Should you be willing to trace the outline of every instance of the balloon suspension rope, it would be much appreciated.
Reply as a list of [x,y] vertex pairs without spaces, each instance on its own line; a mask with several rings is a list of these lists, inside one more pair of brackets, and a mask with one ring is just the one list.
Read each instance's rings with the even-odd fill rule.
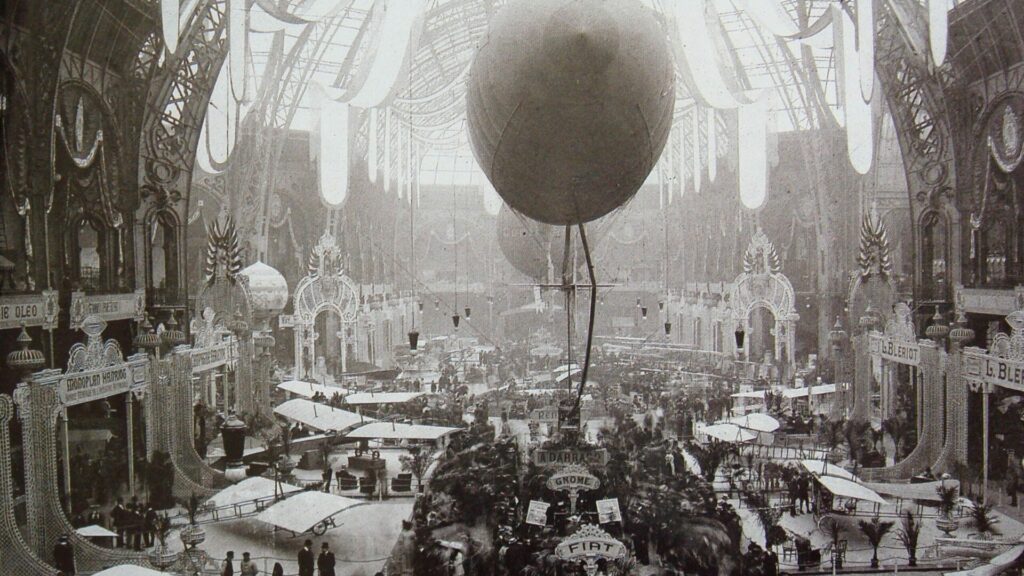
[[595,319],[598,287],[595,275],[594,267],[584,225],[580,223],[578,226],[590,281],[590,305],[587,336],[584,361],[578,393],[571,413],[581,420],[580,407],[589,371]]

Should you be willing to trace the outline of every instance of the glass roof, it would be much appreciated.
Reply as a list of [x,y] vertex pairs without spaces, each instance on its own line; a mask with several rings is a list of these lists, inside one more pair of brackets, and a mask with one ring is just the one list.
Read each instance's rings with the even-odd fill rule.
[[[291,4],[268,0],[256,0],[249,13],[247,84],[242,97],[221,85],[211,100],[211,108],[221,115],[234,105],[236,121],[269,92],[265,83],[300,83],[298,100],[277,104],[294,108],[290,129],[313,130],[317,90],[308,88],[314,84],[341,91],[358,76],[369,42],[361,41],[367,30],[379,25],[382,0],[292,0]],[[396,81],[397,91],[390,102],[392,139],[403,129],[409,130],[421,160],[420,181],[427,184],[475,184],[484,181],[468,147],[464,123],[464,92],[466,75],[477,45],[483,39],[490,16],[504,4],[504,0],[428,0],[412,62]],[[839,116],[831,32],[826,30],[804,41],[779,39],[743,12],[741,0],[707,0],[720,24],[716,45],[730,52],[724,56],[737,83],[745,90],[766,90],[770,97],[770,132],[812,129]],[[835,0],[779,0],[792,21],[803,28],[821,16]],[[231,122],[211,123],[209,138],[211,155],[223,158],[230,147]],[[681,116],[696,112],[695,99],[680,75],[677,82],[677,123],[682,131]],[[645,0],[668,29],[673,20],[674,0]],[[293,16],[320,12],[330,15],[307,23]],[[285,66],[301,69],[286,73]],[[221,76],[228,74],[229,66],[225,65]],[[718,140],[727,140],[723,131]],[[958,0],[948,0],[952,8]],[[832,114],[823,113],[826,105]]]

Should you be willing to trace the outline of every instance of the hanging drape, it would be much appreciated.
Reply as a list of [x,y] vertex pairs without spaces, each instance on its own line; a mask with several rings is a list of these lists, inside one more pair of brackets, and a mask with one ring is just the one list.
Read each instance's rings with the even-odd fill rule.
[[391,151],[392,139],[391,135],[392,117],[390,108],[385,108],[384,119],[384,124],[383,179],[383,188],[385,192],[390,191],[391,169]]
[[856,6],[857,24],[857,50],[859,59],[860,83],[861,96],[865,102],[871,102],[874,86],[874,35],[875,31],[874,16],[874,0],[857,0]]
[[318,158],[320,191],[325,202],[332,206],[340,206],[347,196],[349,181],[349,106],[326,97],[321,87],[314,84],[315,97],[319,102],[319,151]]
[[702,170],[701,154],[700,125],[700,109],[695,106],[691,111],[690,119],[691,123],[691,135],[690,148],[692,156],[692,174],[694,186],[694,191],[699,194],[701,190]]
[[947,50],[948,32],[948,0],[928,0],[928,20],[929,40],[930,50],[934,65],[941,66],[945,59]]
[[717,134],[716,113],[714,109],[709,108],[706,110],[707,124],[707,146],[708,172],[709,182],[714,182],[717,174]]
[[[870,170],[873,157],[873,132],[871,106],[863,100],[860,88],[860,63],[855,44],[855,28],[853,22],[837,3],[829,7],[833,12],[834,51],[836,55],[836,74],[843,106],[848,157],[851,165],[858,174],[865,174]],[[875,73],[872,67],[866,74]]]
[[162,31],[164,43],[168,53],[173,54],[176,52],[180,33],[179,14],[180,7],[179,0],[161,0],[161,17]]
[[376,34],[374,51],[367,59],[370,68],[364,82],[355,91],[345,94],[351,105],[362,107],[374,107],[384,103],[390,94],[404,67],[408,66],[408,58],[416,44],[422,28],[425,2],[421,0],[377,0],[374,9],[384,9],[380,31]]
[[246,0],[228,0],[228,17],[229,67],[232,93],[236,101],[240,102],[246,99],[246,62],[248,38],[247,20],[248,12]]
[[371,108],[369,112],[368,156],[368,178],[371,183],[376,183],[377,179],[378,161],[378,138],[379,136],[378,127],[380,111],[378,108]]
[[727,80],[724,74],[728,68],[719,61],[719,52],[716,48],[709,30],[709,23],[718,24],[718,16],[713,5],[705,0],[679,0],[676,4],[675,19],[678,32],[678,44],[681,48],[682,58],[678,58],[679,67],[688,85],[696,90],[696,95],[704,104],[721,109],[732,109],[748,101],[747,95],[734,93],[729,84],[736,86],[735,78]]
[[766,95],[753,103],[742,107],[738,110],[738,137],[737,141],[738,163],[738,179],[741,201],[746,208],[756,210],[764,204],[767,194],[767,131],[768,99]]

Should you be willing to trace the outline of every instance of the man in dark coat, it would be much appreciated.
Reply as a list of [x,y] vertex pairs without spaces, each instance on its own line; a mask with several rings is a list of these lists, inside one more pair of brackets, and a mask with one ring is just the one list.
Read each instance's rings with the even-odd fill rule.
[[321,552],[317,559],[317,568],[319,572],[319,576],[335,576],[335,565],[336,561],[333,552],[330,551],[328,542],[322,543]]
[[67,576],[74,576],[76,573],[74,550],[68,539],[67,535],[62,535],[58,540],[53,550],[54,562],[57,569]]
[[303,547],[298,554],[299,576],[314,576],[315,564],[315,560],[314,555],[311,550],[312,545],[312,541],[307,539],[304,543]]

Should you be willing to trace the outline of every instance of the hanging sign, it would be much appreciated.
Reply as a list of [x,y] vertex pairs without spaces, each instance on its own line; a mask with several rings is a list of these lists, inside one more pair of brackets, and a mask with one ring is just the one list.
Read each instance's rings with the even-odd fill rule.
[[965,352],[964,357],[964,375],[966,379],[985,383],[1019,391],[1024,391],[1024,361],[1007,359],[986,354]]
[[548,478],[545,486],[554,491],[567,492],[569,496],[571,513],[575,513],[579,491],[598,489],[601,484],[599,479],[591,474],[587,469],[579,465],[569,465]]
[[57,299],[57,292],[52,290],[45,290],[38,294],[7,296],[0,298],[0,330],[19,328],[23,325],[27,327],[40,326],[50,331],[57,327],[57,320],[60,309]]
[[537,449],[534,453],[534,463],[539,466],[546,467],[575,464],[580,465],[604,467],[608,461],[608,454],[606,449],[590,449],[586,450],[578,449]]
[[870,338],[870,348],[872,355],[880,356],[883,359],[906,365],[918,366],[920,362],[920,346],[915,342],[904,341],[876,334],[872,334]]
[[229,364],[231,359],[232,340],[226,340],[206,347],[192,349],[191,353],[193,373],[205,372]]
[[295,324],[295,315],[291,314],[280,314],[278,318],[279,318],[279,328],[294,328]]
[[557,423],[558,419],[558,411],[557,407],[550,407],[546,408],[538,408],[531,411],[530,414],[529,419],[543,423]]
[[538,526],[545,526],[547,522],[547,511],[551,504],[538,500],[530,500],[526,516],[525,523]]
[[132,368],[126,364],[67,375],[60,380],[58,393],[61,402],[65,407],[84,403],[128,392],[131,388],[134,380]]
[[70,310],[70,327],[75,330],[82,328],[82,324],[86,317],[93,316],[108,321],[131,319],[142,322],[145,311],[145,290],[137,290],[132,293],[88,295],[82,292],[72,292]]
[[598,522],[601,524],[616,522],[622,522],[622,516],[617,498],[597,500],[596,505],[598,516]]
[[565,561],[583,561],[585,569],[588,575],[596,574],[597,560],[603,559],[607,561],[619,560],[626,557],[627,551],[624,544],[596,526],[592,525],[585,525],[574,534],[557,545],[555,549],[555,554],[558,559]]

